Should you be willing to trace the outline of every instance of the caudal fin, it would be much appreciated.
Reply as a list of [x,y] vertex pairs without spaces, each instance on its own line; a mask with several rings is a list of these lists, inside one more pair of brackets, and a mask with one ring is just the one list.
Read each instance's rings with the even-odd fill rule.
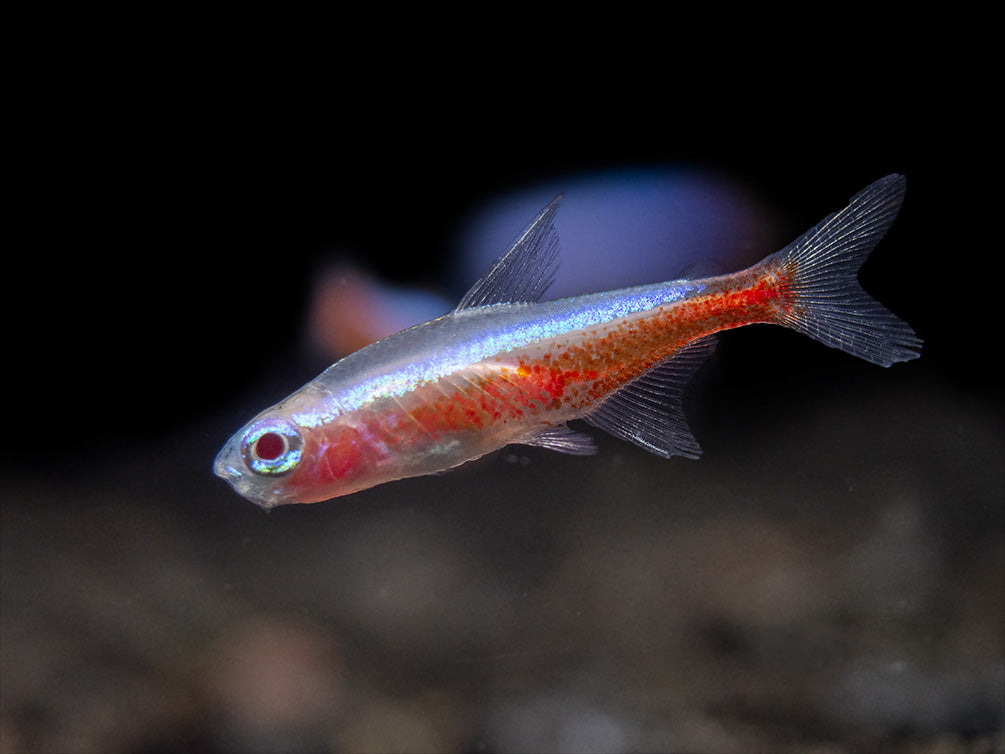
[[907,323],[899,319],[863,290],[856,278],[860,267],[895,219],[904,197],[906,183],[904,177],[894,174],[875,182],[854,196],[846,208],[830,216],[785,248],[762,262],[780,270],[787,281],[787,304],[779,313],[779,323],[828,345],[882,366],[918,358],[922,342]]

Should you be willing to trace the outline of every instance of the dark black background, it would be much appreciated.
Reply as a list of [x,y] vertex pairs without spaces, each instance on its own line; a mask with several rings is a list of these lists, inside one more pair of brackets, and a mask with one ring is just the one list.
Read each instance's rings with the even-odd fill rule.
[[[595,169],[678,163],[717,169],[747,185],[781,214],[792,237],[842,205],[855,192],[888,172],[906,173],[909,193],[901,215],[863,274],[869,290],[914,326],[926,343],[921,370],[962,390],[997,394],[997,382],[986,361],[993,350],[997,289],[986,281],[997,256],[987,241],[989,190],[981,166],[990,158],[978,99],[935,61],[875,50],[865,72],[837,61],[804,71],[783,66],[754,72],[733,67],[691,78],[646,60],[641,76],[625,78],[560,60],[505,74],[435,65],[421,73],[399,65],[348,76],[334,64],[302,79],[303,66],[217,60],[151,60],[135,71],[116,58],[58,72],[17,151],[26,166],[16,204],[29,232],[13,242],[12,255],[28,267],[11,278],[10,330],[15,342],[13,409],[22,416],[4,461],[49,467],[53,460],[92,463],[125,445],[166,436],[213,411],[302,353],[305,308],[319,261],[335,247],[354,249],[374,273],[409,286],[436,282],[458,220],[481,201],[513,187]],[[816,347],[761,334],[730,341],[736,362],[776,358],[823,359],[839,373],[859,368]],[[283,388],[294,388],[324,364],[298,364]]]

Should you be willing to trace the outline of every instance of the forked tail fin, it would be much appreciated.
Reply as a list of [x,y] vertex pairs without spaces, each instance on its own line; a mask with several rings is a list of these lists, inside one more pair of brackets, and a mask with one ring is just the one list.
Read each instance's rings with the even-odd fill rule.
[[898,318],[863,290],[856,278],[860,267],[895,219],[903,200],[906,182],[903,176],[893,174],[877,181],[854,196],[846,208],[828,217],[787,247],[765,259],[762,263],[780,271],[787,282],[783,298],[785,302],[778,313],[778,323],[807,335],[827,345],[883,366],[919,357],[922,343],[908,324]]

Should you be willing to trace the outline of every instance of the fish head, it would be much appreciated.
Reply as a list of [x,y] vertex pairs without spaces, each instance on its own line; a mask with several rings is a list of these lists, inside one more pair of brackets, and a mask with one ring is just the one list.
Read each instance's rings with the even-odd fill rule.
[[327,413],[310,410],[312,396],[302,391],[254,418],[229,439],[215,459],[214,472],[229,483],[238,494],[266,509],[285,504],[318,502],[349,494],[401,476],[395,469],[394,455],[388,452],[385,439],[354,412],[343,413],[337,408]]
[[303,429],[282,414],[266,412],[257,417],[232,436],[217,455],[214,464],[214,473],[229,483],[237,493],[264,508],[269,508],[289,502],[298,502],[295,483],[296,471],[301,466],[305,442]]

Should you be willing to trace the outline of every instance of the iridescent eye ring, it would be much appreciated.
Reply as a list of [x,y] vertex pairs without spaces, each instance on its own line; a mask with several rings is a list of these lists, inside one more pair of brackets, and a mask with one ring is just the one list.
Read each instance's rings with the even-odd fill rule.
[[257,423],[249,429],[242,440],[241,453],[246,466],[254,473],[267,476],[277,476],[285,474],[293,470],[301,458],[303,442],[297,430],[286,420],[279,418],[270,418]]

